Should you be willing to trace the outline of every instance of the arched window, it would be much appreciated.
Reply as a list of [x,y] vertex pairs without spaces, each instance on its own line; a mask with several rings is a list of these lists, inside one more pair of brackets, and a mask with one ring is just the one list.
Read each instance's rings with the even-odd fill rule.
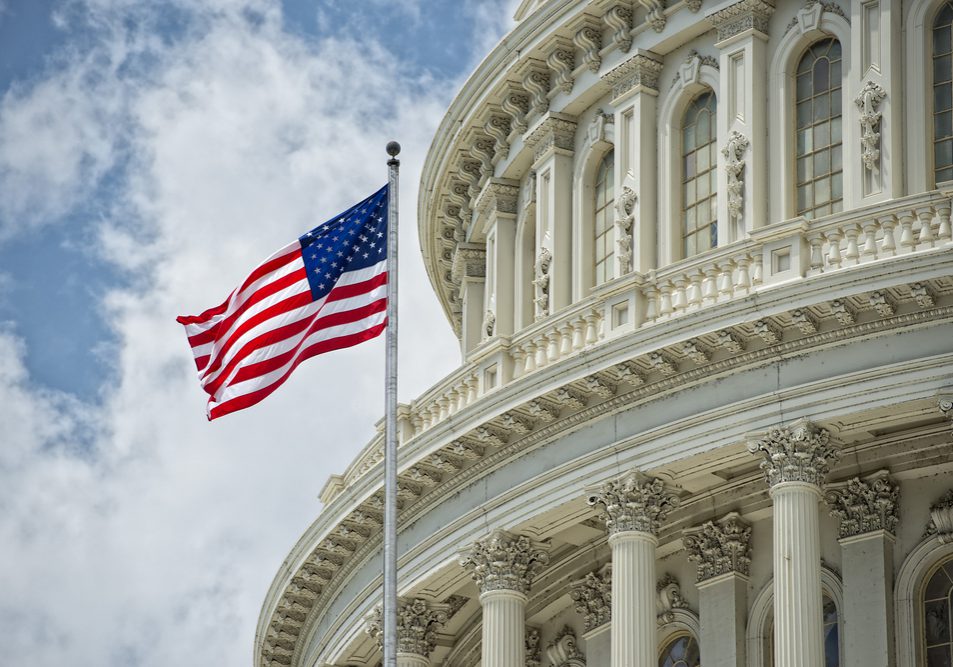
[[700,656],[698,643],[693,637],[687,634],[680,634],[670,639],[665,645],[660,654],[659,661],[659,667],[700,667]]
[[594,281],[596,285],[602,284],[613,277],[612,264],[614,249],[612,232],[613,224],[614,182],[614,151],[609,151],[600,162],[597,172],[594,186],[595,198],[594,221]]
[[813,44],[802,57],[798,65],[796,79],[796,200],[797,214],[812,218],[840,211],[843,205],[842,116],[842,98],[841,45],[837,39],[826,39]]
[[683,244],[683,257],[687,258],[717,246],[718,242],[717,197],[717,178],[716,101],[713,91],[707,91],[696,97],[689,105],[683,117],[682,129],[682,200]]
[[932,46],[933,62],[934,175],[936,183],[953,180],[953,46],[951,38],[953,27],[953,2],[946,2],[939,10],[933,24],[933,42]]
[[[840,662],[839,622],[837,606],[832,598],[825,593],[822,602],[824,661],[825,667],[839,667]],[[766,652],[767,659],[766,664],[773,667],[774,661],[773,639],[774,635],[774,623],[772,618],[767,636],[768,644]]]
[[927,667],[950,667],[953,663],[953,620],[953,560],[949,560],[939,566],[928,579],[923,591],[922,608],[922,638]]

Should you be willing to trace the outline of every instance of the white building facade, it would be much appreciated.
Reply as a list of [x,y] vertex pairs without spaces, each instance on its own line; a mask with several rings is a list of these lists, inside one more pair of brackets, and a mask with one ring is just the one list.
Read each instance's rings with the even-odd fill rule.
[[[477,69],[454,100],[434,140],[423,171],[418,222],[429,279],[462,345],[459,369],[399,411],[399,659],[402,667],[834,667],[953,667],[953,2],[930,0],[784,0],[524,0],[512,30]],[[354,667],[379,665],[383,437],[378,433],[343,475],[332,476],[321,493],[326,508],[289,554],[264,603],[255,643],[256,667]]]

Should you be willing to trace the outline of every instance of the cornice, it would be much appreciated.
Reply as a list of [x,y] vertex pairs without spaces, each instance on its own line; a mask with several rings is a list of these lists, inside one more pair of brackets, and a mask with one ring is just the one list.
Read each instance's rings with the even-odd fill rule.
[[753,31],[767,39],[768,27],[768,22],[775,9],[774,4],[765,0],[742,0],[730,6],[709,16],[708,19],[717,31],[717,41],[722,42],[748,31]]
[[[953,316],[953,307],[938,306],[928,311],[907,313],[779,343],[773,346],[738,354],[732,357],[636,386],[631,391],[614,394],[591,405],[570,410],[548,424],[521,422],[529,431],[521,436],[502,426],[496,418],[456,440],[443,450],[450,456],[456,447],[484,447],[484,454],[468,465],[464,464],[456,473],[449,473],[432,486],[418,489],[406,495],[401,519],[413,521],[413,516],[432,502],[493,468],[527,446],[576,428],[601,414],[646,400],[690,383],[704,380],[731,369],[776,360],[779,355],[800,354],[816,345],[827,345],[857,337],[880,334],[893,328],[911,326]],[[311,612],[345,580],[354,567],[377,548],[379,533],[340,532],[330,531],[324,539],[317,541],[318,548],[297,571],[284,595],[287,602],[277,606],[270,627],[278,634],[292,635],[307,629],[316,618]],[[369,521],[362,514],[376,515],[375,503],[367,503],[377,497],[373,494],[363,503],[344,516],[345,526]],[[321,590],[311,598],[295,599],[293,587],[313,578]],[[557,391],[548,391],[542,400],[558,402]],[[627,364],[616,364],[614,373],[621,375]],[[780,329],[785,327],[784,320],[770,317]],[[524,405],[541,399],[530,394]],[[585,398],[586,393],[575,387],[572,391]],[[279,644],[271,643],[274,649],[280,648]],[[292,567],[287,577],[297,570]],[[333,505],[327,509],[333,513]]]
[[602,77],[604,82],[611,87],[613,99],[617,99],[632,92],[643,90],[656,95],[659,89],[659,77],[663,68],[663,64],[660,57],[650,52],[642,51],[637,53],[621,64],[612,69]]

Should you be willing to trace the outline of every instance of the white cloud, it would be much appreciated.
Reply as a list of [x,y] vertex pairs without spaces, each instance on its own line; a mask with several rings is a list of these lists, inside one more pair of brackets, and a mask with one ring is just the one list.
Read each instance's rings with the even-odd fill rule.
[[98,43],[3,98],[0,108],[0,206],[6,222],[30,211],[32,225],[49,224],[88,194],[89,183],[116,169],[116,193],[97,228],[104,259],[128,271],[132,287],[112,290],[100,306],[117,338],[110,350],[114,376],[97,406],[34,386],[24,366],[24,341],[9,329],[0,329],[0,544],[0,639],[7,660],[21,664],[167,667],[173,664],[249,665],[255,623],[266,590],[287,551],[318,511],[317,494],[329,473],[341,471],[368,438],[382,410],[382,347],[380,341],[312,360],[263,405],[209,424],[176,315],[200,310],[221,300],[253,263],[305,229],[378,188],[386,176],[383,146],[392,137],[402,141],[402,399],[410,399],[453,367],[458,352],[431,291],[417,253],[415,198],[421,163],[446,103],[447,85],[414,78],[385,53],[349,39],[329,39],[313,45],[281,31],[279,14],[271,3],[219,0],[192,16],[192,28],[179,42],[160,42],[147,35],[142,22],[156,18],[137,3],[97,1],[74,10],[97,25]]

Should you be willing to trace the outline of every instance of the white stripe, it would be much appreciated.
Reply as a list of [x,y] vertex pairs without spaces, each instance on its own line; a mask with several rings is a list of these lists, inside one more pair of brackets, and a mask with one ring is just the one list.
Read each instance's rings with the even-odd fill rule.
[[[326,303],[323,309],[319,308],[320,315],[313,313],[296,317],[292,322],[311,316],[317,322],[334,314],[363,308],[386,297],[386,285],[381,285],[368,292],[351,297]],[[219,388],[219,393],[230,383],[232,379],[243,367],[261,362],[294,349],[309,330],[306,328],[298,334],[253,351],[232,369],[229,377]],[[218,378],[233,358],[241,352],[244,345],[263,333],[288,323],[274,324],[276,318],[272,318],[242,335],[223,358],[223,362],[215,372],[201,379],[202,387],[208,386]],[[325,303],[324,299],[292,313],[297,313],[306,310],[312,305]]]
[[[313,303],[266,320],[250,330],[243,333],[240,339],[231,347],[227,356],[221,365],[224,366],[234,355],[241,345],[264,331],[295,322],[320,310],[321,304],[339,287],[363,283],[376,277],[386,271],[386,259],[374,265],[358,270],[344,272],[330,293],[320,300]],[[270,298],[262,301],[265,305],[259,308],[257,303],[234,322],[228,332],[217,335],[212,344],[211,357],[206,364],[206,368],[212,366],[218,356],[220,351],[231,338],[234,332],[256,313],[268,307],[272,302]],[[306,279],[281,292],[281,294],[289,293],[306,283]],[[204,369],[198,372],[201,380],[205,375]],[[331,312],[340,312],[342,308],[336,306]],[[274,303],[282,298],[276,293]]]
[[209,399],[208,407],[209,411],[233,399],[269,386],[280,380],[287,371],[307,348],[319,342],[333,339],[361,332],[383,323],[386,318],[386,311],[381,311],[361,320],[349,324],[332,327],[316,332],[307,338],[300,351],[282,367],[252,379],[237,383],[225,385],[217,397]]

